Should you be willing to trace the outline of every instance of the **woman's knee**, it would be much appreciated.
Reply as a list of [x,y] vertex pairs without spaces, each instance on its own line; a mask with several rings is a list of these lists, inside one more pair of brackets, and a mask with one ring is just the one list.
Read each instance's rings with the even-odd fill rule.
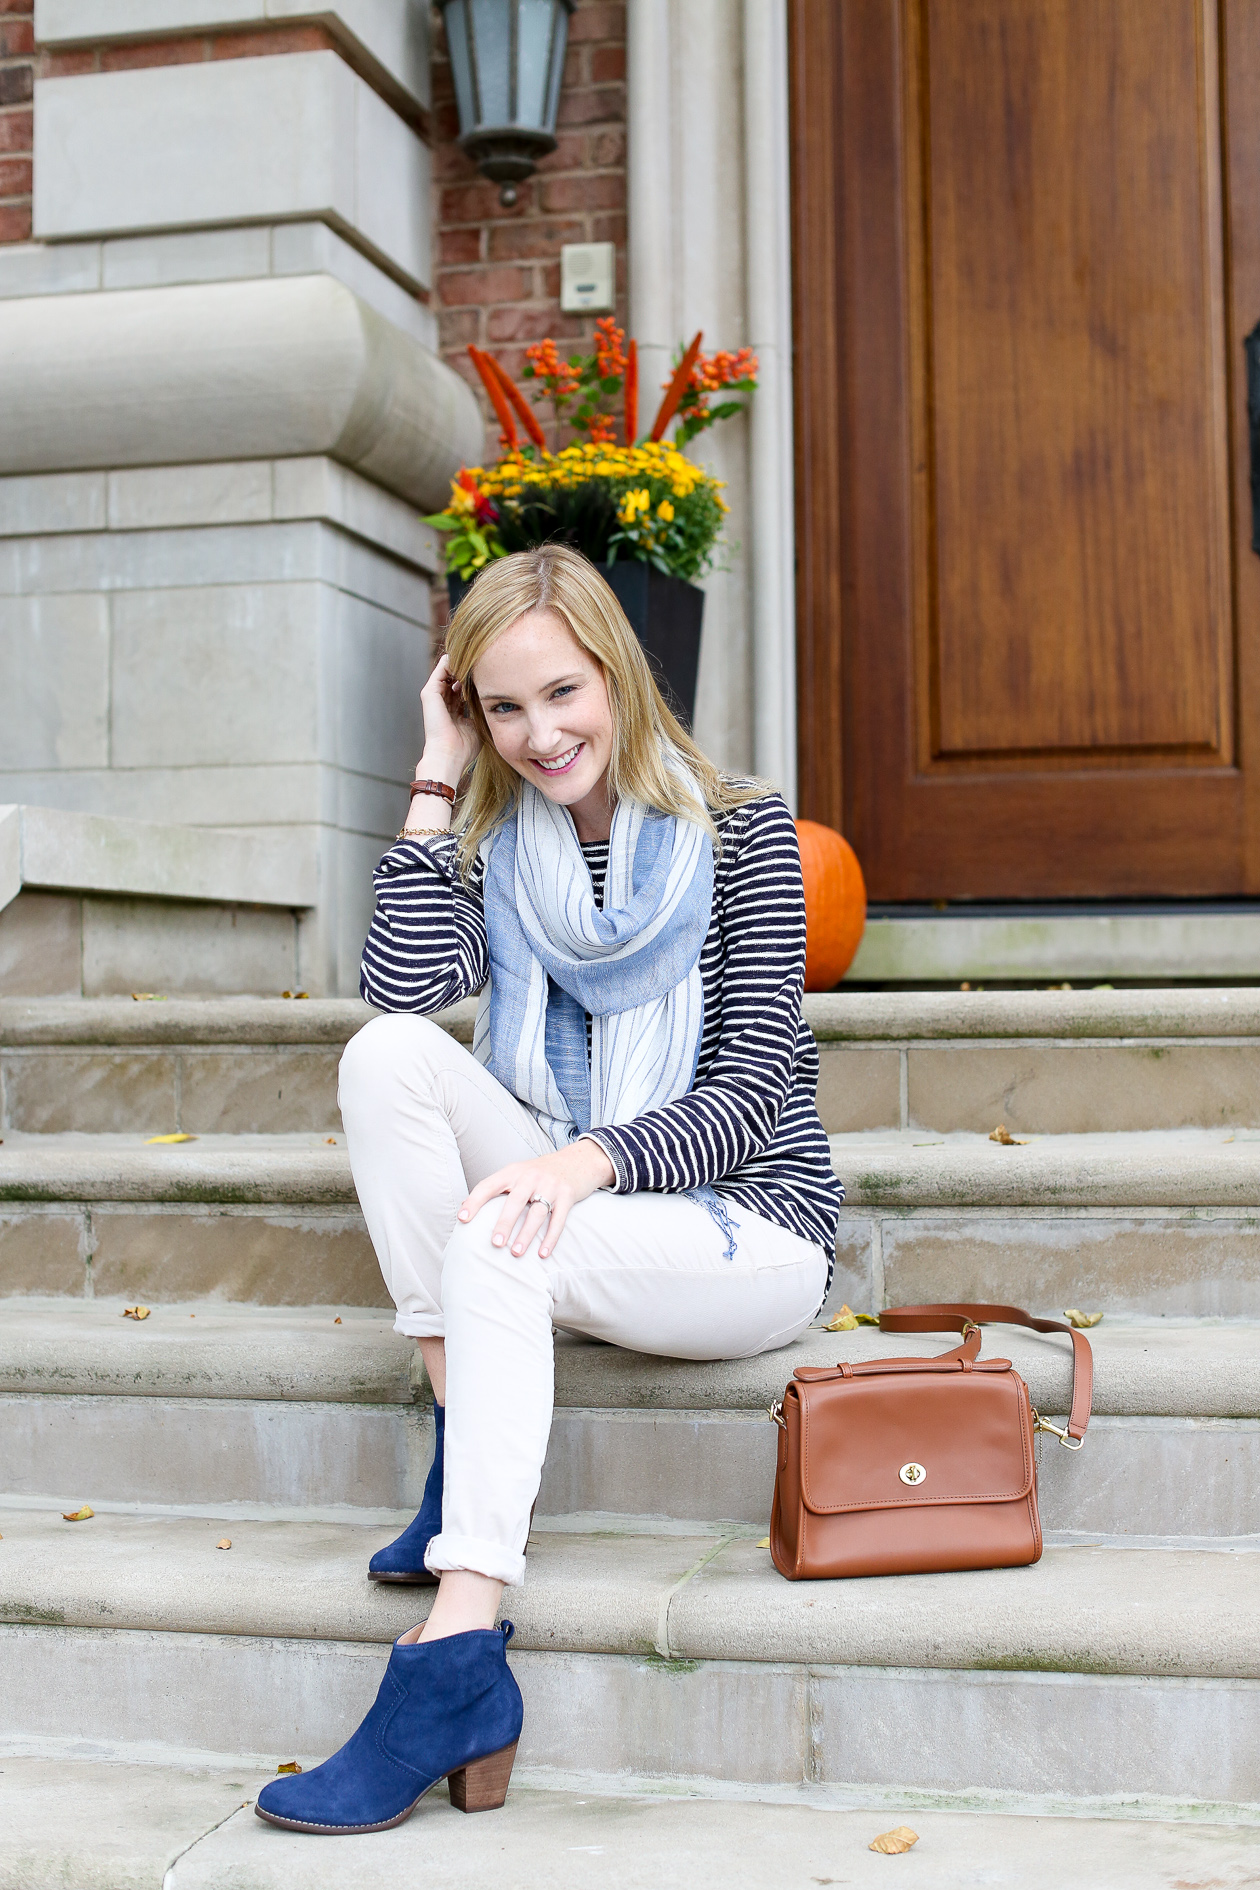
[[429,1018],[406,1013],[381,1014],[362,1028],[346,1045],[339,1063],[339,1098],[343,1107],[365,1091],[376,1096],[392,1082],[411,1080],[432,1061],[434,1051],[449,1040],[446,1033]]
[[524,1256],[513,1255],[507,1241],[501,1246],[495,1246],[493,1237],[503,1205],[502,1197],[496,1197],[484,1205],[468,1223],[458,1222],[446,1246],[443,1257],[442,1294],[444,1307],[456,1302],[467,1301],[483,1305],[499,1298],[525,1275],[540,1269],[535,1242]]

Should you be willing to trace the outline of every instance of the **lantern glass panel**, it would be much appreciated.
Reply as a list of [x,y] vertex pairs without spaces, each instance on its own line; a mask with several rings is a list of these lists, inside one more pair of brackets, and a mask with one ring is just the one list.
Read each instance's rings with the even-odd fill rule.
[[456,99],[461,127],[470,126],[477,121],[478,114],[468,40],[467,0],[450,0],[443,14]]
[[476,71],[479,111],[475,122],[483,126],[503,126],[512,122],[511,75],[511,16],[513,0],[464,0],[470,11],[473,49]]
[[550,129],[553,121],[548,115],[552,54],[552,37],[556,22],[554,0],[519,0],[518,27],[518,92],[516,121],[523,125]]
[[545,129],[552,133],[555,127],[562,80],[566,46],[569,10],[562,0],[555,0],[555,27],[551,41],[551,67],[547,101],[542,122]]

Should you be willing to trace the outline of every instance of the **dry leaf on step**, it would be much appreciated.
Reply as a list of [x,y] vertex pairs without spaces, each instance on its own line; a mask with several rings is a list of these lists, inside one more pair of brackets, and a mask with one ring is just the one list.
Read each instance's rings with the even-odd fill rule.
[[768,1549],[770,1546],[770,1537],[759,1540],[756,1546],[760,1549]]
[[918,1840],[918,1834],[905,1825],[881,1835],[871,1842],[868,1848],[873,1851],[890,1855],[902,1854],[909,1851]]
[[128,1317],[141,1322],[150,1316],[150,1308],[142,1305],[125,1307],[121,1316]]
[[232,1546],[231,1539],[227,1538],[223,1538],[218,1541],[216,1548],[220,1550],[230,1550]]
[[336,1316],[333,1323],[339,1324],[343,1323],[341,1316]]
[[309,998],[309,993],[305,991],[299,991],[295,992],[286,990],[280,994],[283,999],[305,999]]
[[879,1326],[878,1315],[855,1313],[845,1304],[822,1329],[829,1332],[852,1330],[864,1325]]
[[134,1001],[166,1001],[165,997],[161,994],[138,992],[133,992],[131,995]]
[[1011,1136],[1004,1124],[999,1124],[989,1135],[988,1140],[1004,1146],[1027,1146],[1026,1142],[1017,1139]]
[[159,1144],[178,1144],[188,1142],[198,1138],[194,1135],[185,1131],[158,1135],[148,1138],[146,1145]]
[[277,1775],[296,1774],[301,1773],[302,1769],[301,1765],[295,1761],[278,1764],[277,1771]]
[[1089,1329],[1099,1324],[1103,1317],[1102,1313],[1086,1313],[1078,1309],[1064,1309],[1064,1317],[1073,1328],[1080,1329]]
[[93,1518],[94,1512],[88,1505],[83,1505],[76,1511],[67,1513],[63,1512],[63,1519],[72,1522],[76,1522]]

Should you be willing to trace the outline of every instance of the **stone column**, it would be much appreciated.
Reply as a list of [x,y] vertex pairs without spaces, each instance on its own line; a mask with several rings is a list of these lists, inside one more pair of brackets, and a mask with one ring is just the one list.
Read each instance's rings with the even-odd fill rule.
[[237,830],[267,829],[316,854],[317,904],[302,924],[302,984],[314,993],[352,993],[371,904],[370,867],[401,822],[421,732],[418,696],[428,658],[429,586],[439,549],[418,515],[443,504],[451,474],[481,443],[480,419],[470,390],[438,359],[431,306],[427,8],[417,0],[337,0],[312,26],[272,0],[38,0],[35,22],[44,73],[35,86],[34,238],[0,247],[0,723],[0,800]]
[[669,376],[671,348],[702,327],[706,348],[752,346],[761,358],[760,386],[747,419],[727,421],[697,440],[690,449],[726,483],[729,508],[723,566],[708,578],[696,731],[701,744],[726,766],[755,769],[795,798],[795,696],[786,29],[785,0],[629,0],[627,16],[630,324],[641,346],[644,411],[650,414],[656,387]]

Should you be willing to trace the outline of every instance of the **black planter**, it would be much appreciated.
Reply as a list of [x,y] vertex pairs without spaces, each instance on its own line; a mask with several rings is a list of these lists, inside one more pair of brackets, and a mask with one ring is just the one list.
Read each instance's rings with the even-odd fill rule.
[[[705,593],[701,588],[677,577],[666,576],[653,567],[636,559],[599,567],[615,593],[647,657],[656,681],[672,710],[690,728],[693,723]],[[453,573],[448,574],[448,593],[452,614],[471,583]]]

